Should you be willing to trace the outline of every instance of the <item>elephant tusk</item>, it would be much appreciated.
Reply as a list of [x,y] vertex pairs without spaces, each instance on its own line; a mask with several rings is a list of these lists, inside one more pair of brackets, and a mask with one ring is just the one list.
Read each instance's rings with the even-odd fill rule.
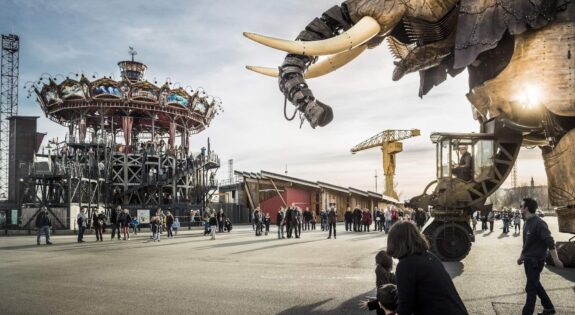
[[[357,47],[352,50],[329,56],[310,66],[304,76],[307,79],[319,77],[334,71],[340,68],[353,60],[367,49],[367,45],[364,44]],[[278,69],[272,68],[253,66],[246,66],[247,69],[258,73],[272,77],[278,77],[279,73]]]
[[269,37],[253,33],[243,32],[244,36],[263,45],[290,53],[299,55],[314,56],[330,55],[339,53],[350,50],[366,42],[378,34],[382,30],[379,24],[373,17],[365,16],[357,23],[353,27],[337,36],[323,40],[313,41],[292,41]]
[[272,77],[278,77],[279,73],[279,70],[276,68],[263,67],[255,66],[251,66],[250,65],[246,66],[246,70],[247,69],[254,72],[264,75]]

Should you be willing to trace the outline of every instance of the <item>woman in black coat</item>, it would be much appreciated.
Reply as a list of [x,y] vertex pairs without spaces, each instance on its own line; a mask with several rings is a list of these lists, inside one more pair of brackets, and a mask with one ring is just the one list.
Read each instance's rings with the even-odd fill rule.
[[445,314],[456,315],[468,313],[449,275],[439,259],[428,251],[429,245],[425,237],[412,222],[400,220],[393,225],[389,233],[387,243],[387,253],[400,260],[396,267],[397,288],[399,295],[398,307],[396,313],[400,315],[423,314]]

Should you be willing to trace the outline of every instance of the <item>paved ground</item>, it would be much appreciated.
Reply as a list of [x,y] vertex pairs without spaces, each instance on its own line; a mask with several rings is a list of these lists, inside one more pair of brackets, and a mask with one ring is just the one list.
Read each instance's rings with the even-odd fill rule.
[[[386,245],[386,237],[380,233],[348,233],[340,226],[337,240],[327,240],[325,232],[317,231],[304,233],[301,239],[277,240],[276,235],[255,237],[250,227],[237,227],[231,234],[219,234],[214,242],[203,236],[201,230],[183,231],[173,240],[164,239],[159,243],[150,242],[148,234],[133,237],[131,241],[110,241],[108,236],[105,241],[96,243],[93,235],[86,236],[87,243],[77,244],[73,236],[55,236],[53,246],[36,246],[34,236],[0,237],[0,314],[109,314],[113,313],[166,314],[369,314],[357,308],[357,303],[363,296],[374,294],[374,254]],[[490,234],[477,232],[477,240],[469,256],[462,263],[445,263],[470,314],[519,314],[525,297],[523,290],[525,279],[522,268],[515,263],[521,247],[521,239],[518,235],[502,236],[499,229]],[[542,272],[543,283],[560,314],[575,314],[575,269],[558,270],[549,266]],[[547,218],[556,240],[567,240],[571,235],[558,233],[556,218]]]

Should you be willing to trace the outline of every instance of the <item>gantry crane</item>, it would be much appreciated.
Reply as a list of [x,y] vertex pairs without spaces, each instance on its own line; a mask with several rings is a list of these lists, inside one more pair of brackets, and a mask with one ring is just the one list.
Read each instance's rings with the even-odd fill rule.
[[383,166],[385,178],[385,190],[384,195],[397,199],[399,198],[393,187],[393,180],[395,173],[396,164],[395,159],[395,154],[402,152],[403,146],[401,140],[403,140],[420,135],[420,129],[412,129],[410,130],[386,130],[358,144],[351,149],[351,153],[354,154],[360,151],[380,146],[383,154]]

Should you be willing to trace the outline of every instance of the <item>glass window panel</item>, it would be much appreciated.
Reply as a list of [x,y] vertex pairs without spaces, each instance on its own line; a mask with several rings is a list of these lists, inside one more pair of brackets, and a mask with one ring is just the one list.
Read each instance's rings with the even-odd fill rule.
[[447,177],[451,176],[450,159],[451,161],[450,154],[450,145],[449,140],[445,140],[441,142],[441,155],[442,153],[441,162],[441,168],[442,172],[441,177]]
[[493,177],[494,167],[494,140],[479,140],[474,146],[473,151],[474,149],[474,159],[473,163],[474,167],[474,176],[476,180],[484,180]]

